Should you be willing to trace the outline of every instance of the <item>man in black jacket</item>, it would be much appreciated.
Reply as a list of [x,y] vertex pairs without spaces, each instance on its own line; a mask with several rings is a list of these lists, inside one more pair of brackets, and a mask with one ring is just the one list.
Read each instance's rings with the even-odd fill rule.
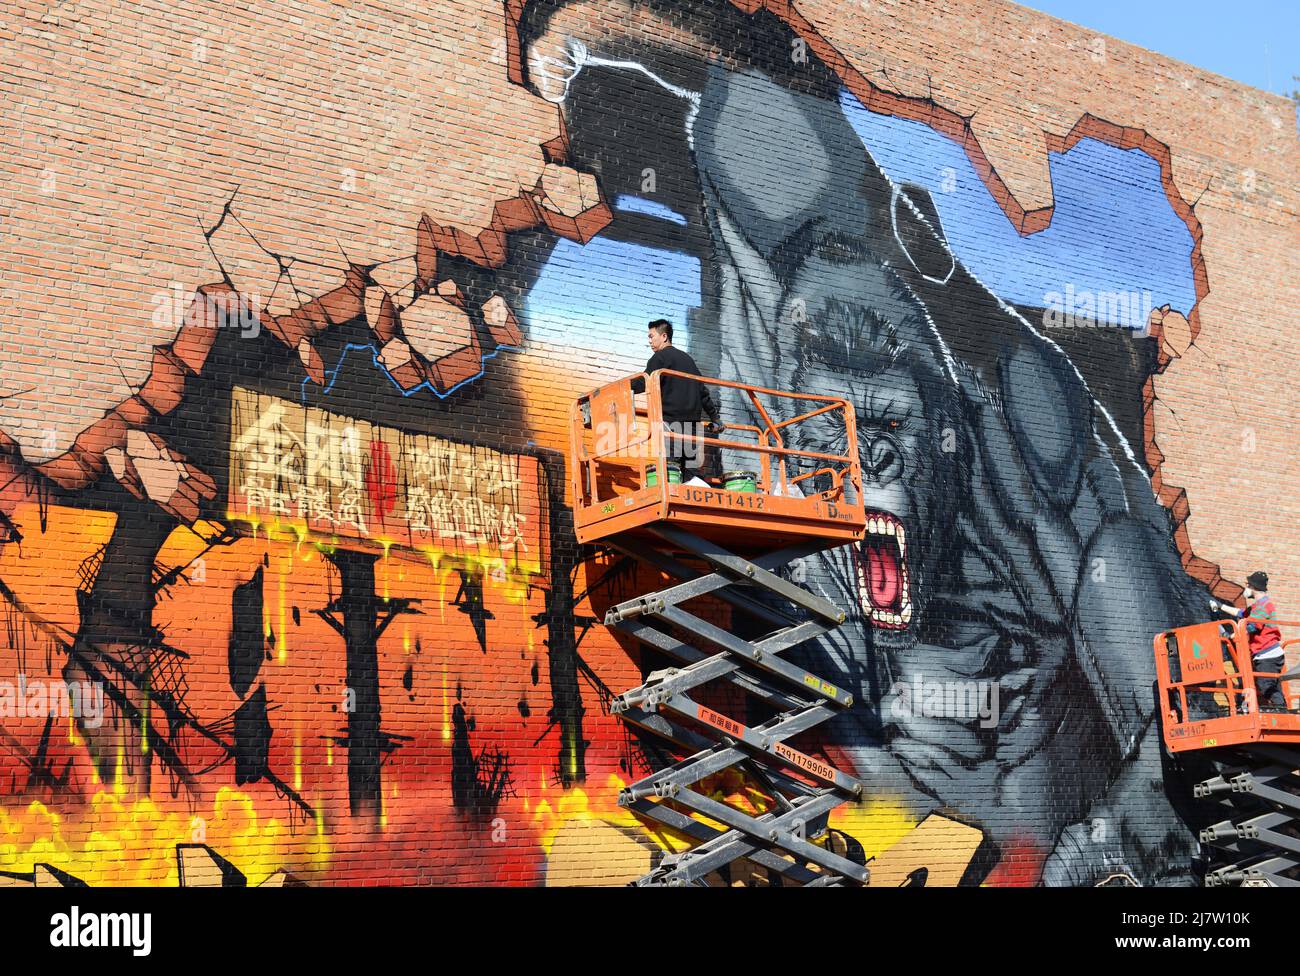
[[[679,438],[666,439],[665,452],[670,464],[679,464],[685,481],[688,461],[692,466],[699,456],[699,421],[703,415],[709,419],[708,433],[721,432],[718,406],[705,384],[679,376],[662,376],[660,380],[662,412],[666,430],[683,435]],[[690,355],[672,345],[673,327],[667,319],[658,319],[648,324],[648,341],[653,353],[645,367],[646,374],[665,369],[701,376],[696,363]],[[645,392],[645,380],[638,378],[632,381],[633,393]]]

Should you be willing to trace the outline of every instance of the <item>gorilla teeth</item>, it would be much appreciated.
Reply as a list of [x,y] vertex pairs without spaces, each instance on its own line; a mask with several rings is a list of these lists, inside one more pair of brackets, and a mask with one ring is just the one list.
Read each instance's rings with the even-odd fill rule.
[[904,530],[902,525],[890,516],[868,516],[867,529],[871,534],[895,537],[901,550],[904,545]]
[[857,587],[860,606],[874,625],[890,629],[906,629],[915,615],[911,602],[910,580],[906,562],[906,543],[904,527],[895,517],[887,513],[868,514],[867,527],[869,535],[888,538],[894,542],[899,564],[901,599],[898,603],[898,611],[876,607],[871,599],[865,560],[861,552],[855,551],[855,565],[857,576]]

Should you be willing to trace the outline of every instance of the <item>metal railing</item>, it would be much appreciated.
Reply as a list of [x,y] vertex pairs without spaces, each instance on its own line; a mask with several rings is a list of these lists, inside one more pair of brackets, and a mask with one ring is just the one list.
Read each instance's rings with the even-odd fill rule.
[[[652,466],[662,491],[667,492],[670,445],[692,441],[691,454],[713,449],[730,457],[753,458],[757,491],[789,497],[814,496],[831,502],[861,499],[861,480],[854,411],[847,399],[785,391],[666,370],[628,375],[578,397],[571,408],[571,475],[575,509],[603,503],[618,495],[615,485],[633,491],[646,487]],[[690,379],[723,393],[730,391],[759,423],[727,423],[723,429],[702,434],[665,424],[662,408],[662,379],[669,376]],[[845,454],[790,446],[816,417],[834,426],[845,445]],[[644,383],[644,405],[637,404],[632,384],[639,379]],[[787,461],[810,469],[791,477],[787,471]],[[801,411],[780,421],[772,418],[792,411]],[[809,491],[816,484],[826,485]]]
[[[1204,622],[1160,633],[1154,639],[1155,658],[1162,703],[1167,720],[1177,725],[1217,718],[1226,718],[1259,712],[1256,678],[1289,681],[1300,677],[1300,672],[1257,672],[1254,667],[1246,619]],[[1300,621],[1267,621],[1273,627],[1300,627]],[[1282,650],[1300,642],[1300,638],[1282,641]]]

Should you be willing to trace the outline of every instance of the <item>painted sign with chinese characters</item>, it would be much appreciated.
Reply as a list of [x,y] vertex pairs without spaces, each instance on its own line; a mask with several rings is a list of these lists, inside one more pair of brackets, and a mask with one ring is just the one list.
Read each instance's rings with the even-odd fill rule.
[[260,522],[304,523],[307,531],[390,546],[494,553],[517,563],[537,560],[540,539],[539,470],[537,459],[429,435],[410,433],[237,387],[233,390],[229,505],[231,517]]

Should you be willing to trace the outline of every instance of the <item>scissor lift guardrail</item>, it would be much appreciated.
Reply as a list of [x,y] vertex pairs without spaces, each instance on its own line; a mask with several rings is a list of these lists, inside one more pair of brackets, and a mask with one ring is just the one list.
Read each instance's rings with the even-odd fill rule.
[[[643,684],[614,698],[611,710],[631,726],[667,741],[681,758],[622,789],[618,802],[640,817],[662,825],[694,845],[667,856],[637,885],[705,885],[738,860],[750,860],[784,883],[812,886],[864,885],[870,876],[867,867],[826,847],[830,811],[863,795],[862,781],[790,745],[790,740],[835,717],[854,703],[850,693],[788,659],[787,651],[836,629],[845,619],[844,611],[779,574],[779,570],[805,557],[862,537],[866,522],[856,450],[840,455],[801,451],[786,441],[800,422],[829,414],[841,416],[848,445],[857,444],[851,405],[840,399],[786,393],[704,379],[745,399],[757,424],[729,424],[730,438],[706,438],[703,442],[733,452],[754,451],[761,459],[754,498],[733,498],[722,490],[690,491],[661,477],[659,485],[646,484],[647,465],[665,471],[665,442],[658,399],[659,374],[646,378],[648,407],[636,409],[627,378],[580,398],[573,415],[575,516],[583,541],[596,542],[660,572],[675,583],[608,608],[604,623],[675,661],[676,665],[650,673]],[[746,810],[703,793],[700,783],[728,769],[739,769],[774,802],[767,811]],[[766,631],[750,640],[685,608],[686,603],[708,596],[757,622]],[[708,687],[729,686],[773,713],[753,726],[705,704]],[[600,464],[621,463],[629,484],[621,497],[601,495]],[[813,408],[786,420],[763,400],[814,400]],[[615,441],[593,450],[591,415],[617,425]],[[800,458],[812,470],[789,478],[784,464]],[[628,460],[628,450],[640,443],[646,450]],[[813,475],[820,475],[823,491],[813,491]],[[578,409],[584,401],[593,405],[587,417]]]
[[[1155,658],[1163,712],[1163,734],[1166,745],[1173,753],[1194,752],[1213,761],[1221,772],[1194,785],[1195,798],[1220,802],[1231,815],[1201,830],[1199,838],[1210,859],[1204,882],[1209,887],[1229,885],[1300,887],[1300,762],[1300,712],[1259,705],[1245,621],[1213,621],[1180,628],[1155,636]],[[1300,669],[1266,677],[1286,681],[1300,679]],[[1273,621],[1282,628],[1300,626],[1297,622]],[[1289,639],[1283,647],[1298,643]]]

